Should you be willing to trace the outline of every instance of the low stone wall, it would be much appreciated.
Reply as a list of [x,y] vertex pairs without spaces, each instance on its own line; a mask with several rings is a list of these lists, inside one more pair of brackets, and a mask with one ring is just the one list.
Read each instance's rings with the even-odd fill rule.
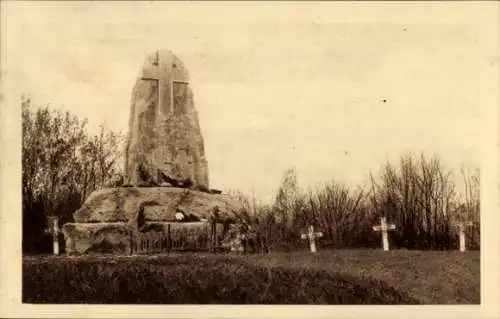
[[[127,255],[132,253],[132,242],[138,233],[144,234],[153,233],[162,233],[166,235],[168,231],[173,241],[182,234],[186,234],[193,231],[206,234],[206,236],[211,236],[211,225],[207,222],[190,222],[186,223],[178,222],[146,222],[144,226],[140,229],[136,229],[133,224],[122,222],[115,222],[111,223],[68,223],[63,226],[63,232],[66,243],[66,254],[82,254],[105,253],[122,254]],[[223,224],[216,224],[216,234],[221,236],[223,231]]]

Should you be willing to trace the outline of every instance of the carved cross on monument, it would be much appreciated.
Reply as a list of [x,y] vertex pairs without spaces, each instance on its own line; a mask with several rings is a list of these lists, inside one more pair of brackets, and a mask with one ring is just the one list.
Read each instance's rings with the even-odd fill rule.
[[155,67],[143,70],[143,74],[141,79],[146,80],[151,80],[156,81],[157,85],[158,93],[158,110],[161,110],[163,105],[163,89],[165,86],[164,71],[160,68],[159,63],[159,53],[160,52],[156,51],[155,56],[152,63]]
[[58,217],[54,216],[50,216],[52,217],[49,217],[49,226],[45,231],[45,233],[48,233],[53,235],[53,254],[55,255],[59,255],[59,245],[58,236],[60,231],[58,223]]
[[316,238],[320,238],[323,237],[323,233],[321,232],[314,232],[314,228],[311,224],[308,229],[308,233],[305,233],[301,234],[301,238],[304,239],[308,239],[310,244],[310,250],[312,253],[316,253],[316,241],[315,243]]
[[[146,80],[152,80],[157,82],[158,92],[158,109],[163,110],[165,98],[164,90],[167,82],[169,82],[170,96],[170,105],[169,112],[172,114],[174,111],[174,84],[183,84],[187,85],[190,83],[184,79],[175,79],[174,76],[175,72],[169,72],[168,67],[165,63],[169,61],[160,61],[160,52],[156,51],[155,55],[152,62],[153,67],[147,68],[143,70],[143,74],[141,79]],[[176,67],[175,63],[173,63],[172,68]],[[171,78],[167,75],[172,74]]]
[[470,221],[462,221],[455,224],[459,229],[459,248],[461,252],[464,252],[466,250],[465,235],[465,231],[466,227],[474,226],[472,225],[474,224]]
[[381,231],[382,233],[382,240],[383,248],[384,252],[389,250],[388,231],[391,230],[395,230],[396,226],[393,224],[388,225],[387,222],[386,217],[381,217],[381,224],[376,226],[373,226],[373,230],[376,231]]

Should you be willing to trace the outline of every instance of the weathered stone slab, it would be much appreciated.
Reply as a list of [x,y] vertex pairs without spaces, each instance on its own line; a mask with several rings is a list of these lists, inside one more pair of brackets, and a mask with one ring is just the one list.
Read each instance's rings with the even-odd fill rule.
[[63,232],[66,242],[66,254],[72,254],[97,253],[107,253],[130,254],[130,229],[126,223],[120,222],[115,223],[66,223],[63,227]]
[[136,187],[122,187],[118,188],[106,188],[93,192],[87,199],[84,204],[74,215],[75,222],[79,223],[100,222],[136,222],[139,212],[143,212],[145,220],[150,221],[175,221],[175,214],[178,209],[187,214],[192,214],[200,219],[209,217],[210,212],[215,206],[219,207],[222,217],[230,217],[239,212],[243,208],[239,202],[224,194],[212,194],[193,190],[169,187],[150,187],[146,188]]

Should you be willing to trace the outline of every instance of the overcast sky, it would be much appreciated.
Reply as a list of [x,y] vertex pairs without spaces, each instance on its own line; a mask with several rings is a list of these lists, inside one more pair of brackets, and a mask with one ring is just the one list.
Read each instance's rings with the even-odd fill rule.
[[25,91],[31,93],[36,103],[65,108],[81,117],[88,118],[91,130],[103,123],[112,130],[126,132],[132,88],[146,54],[160,48],[169,48],[184,62],[190,73],[191,83],[206,147],[211,187],[222,189],[240,189],[251,195],[253,186],[257,197],[264,200],[275,192],[285,168],[296,167],[303,188],[333,178],[353,185],[366,182],[368,172],[408,151],[438,154],[450,168],[480,164],[480,140],[482,80],[491,58],[485,51],[486,40],[475,24],[484,12],[457,3],[447,6],[437,3],[424,7],[416,4],[350,3],[306,3],[258,4],[248,2],[181,4],[162,2],[153,5],[143,2],[138,4],[113,2],[93,5],[70,2],[54,2],[50,5],[33,2],[22,4],[3,4],[5,22],[7,71],[16,70]]

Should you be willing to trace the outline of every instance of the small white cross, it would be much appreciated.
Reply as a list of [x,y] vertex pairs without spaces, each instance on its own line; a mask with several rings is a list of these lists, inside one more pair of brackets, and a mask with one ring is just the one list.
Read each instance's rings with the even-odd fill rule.
[[49,225],[51,220],[51,228],[47,229],[45,232],[53,235],[53,254],[55,255],[59,255],[59,244],[58,237],[60,229],[59,230],[58,221],[58,217],[50,217],[49,220]]
[[384,252],[389,250],[388,231],[391,230],[395,230],[396,226],[393,224],[388,225],[387,222],[386,217],[381,217],[381,224],[376,226],[373,226],[373,230],[376,231],[381,231],[382,233],[382,240],[383,248]]
[[313,226],[309,226],[308,231],[308,233],[301,234],[301,238],[304,239],[309,239],[310,246],[310,250],[312,253],[316,253],[316,241],[315,243],[316,238],[320,238],[323,237],[323,233],[321,232],[314,232],[314,228]]
[[467,222],[462,221],[457,223],[454,225],[459,227],[459,243],[460,241],[459,248],[461,252],[464,252],[466,250],[465,235],[465,231],[466,227],[474,226],[472,225],[474,224],[470,221],[465,221]]

